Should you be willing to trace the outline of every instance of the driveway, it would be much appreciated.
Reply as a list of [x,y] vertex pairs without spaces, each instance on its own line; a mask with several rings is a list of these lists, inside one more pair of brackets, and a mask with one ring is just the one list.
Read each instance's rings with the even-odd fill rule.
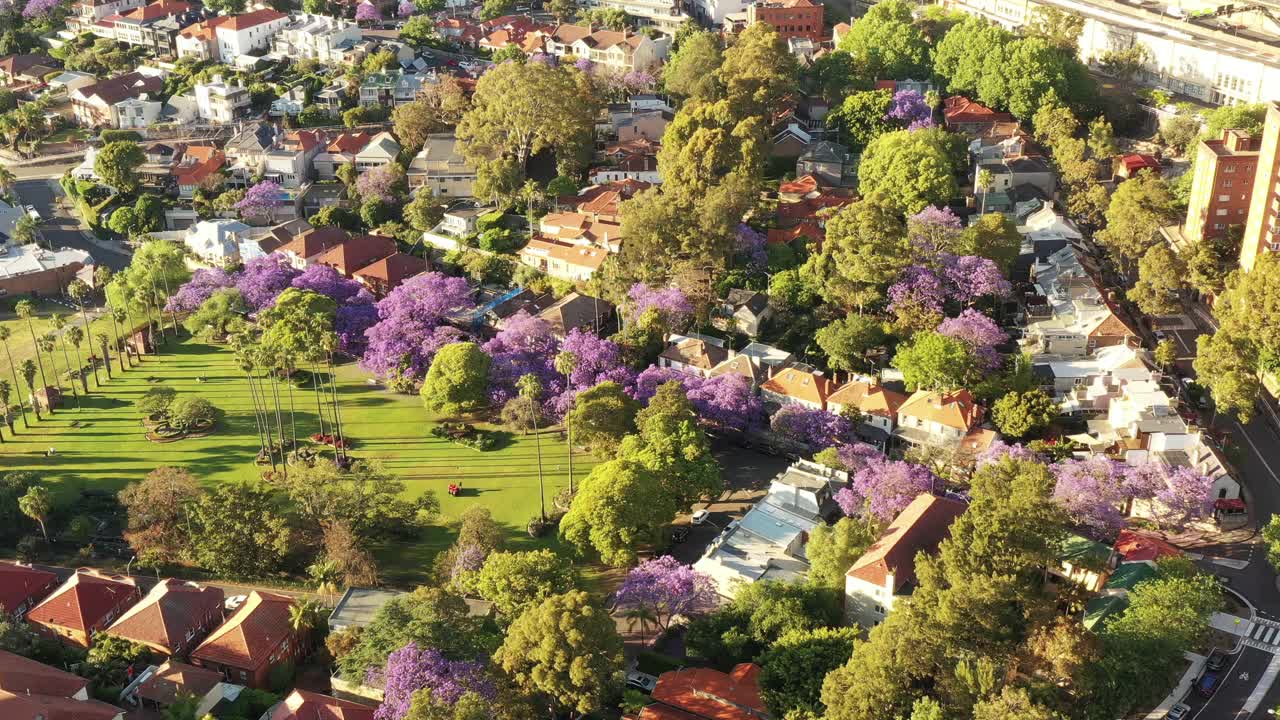
[[57,181],[52,179],[29,179],[16,182],[15,191],[22,204],[32,205],[41,215],[40,231],[51,248],[69,247],[89,252],[96,262],[118,271],[128,266],[131,255],[94,238],[89,231],[81,229],[79,220],[62,207],[59,201],[65,195]]

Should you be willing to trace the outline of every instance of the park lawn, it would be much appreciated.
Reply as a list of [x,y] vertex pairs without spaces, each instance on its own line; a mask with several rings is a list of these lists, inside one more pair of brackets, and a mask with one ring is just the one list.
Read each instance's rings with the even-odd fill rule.
[[[10,302],[0,309],[0,325],[8,328],[12,332],[7,344],[15,365],[20,366],[25,359],[35,359],[31,330],[39,337],[52,330],[51,315],[57,313],[70,323],[83,328],[83,317],[74,308],[47,300],[38,300],[36,304],[36,313],[29,328],[26,320],[17,317]],[[97,345],[91,338],[98,333],[105,333],[114,341],[115,336],[111,321],[106,316],[90,321],[89,337],[80,348],[82,358],[87,368],[90,342],[95,346],[93,352],[97,353]],[[0,344],[0,376],[13,383],[13,378],[3,346]],[[66,366],[59,346],[56,357],[59,373],[65,374]],[[52,374],[48,358],[42,355],[45,373]],[[64,376],[62,384],[65,392],[70,393],[70,380]],[[67,344],[68,357],[75,363],[74,347]],[[18,383],[23,389],[23,397],[26,397],[25,382],[19,374]],[[118,362],[113,358],[113,368],[118,371]],[[100,375],[105,382],[105,372],[100,370]],[[94,381],[90,377],[91,389]],[[91,316],[94,309],[89,308]]]
[[[68,405],[28,430],[17,420],[18,436],[0,445],[0,466],[7,470],[30,470],[50,484],[59,503],[72,503],[82,489],[120,489],[160,465],[183,466],[207,484],[251,480],[262,470],[253,463],[258,447],[248,387],[229,349],[189,339],[179,343],[171,340],[141,364],[96,390],[75,410],[75,399],[67,398]],[[435,554],[453,541],[456,518],[468,507],[481,504],[510,529],[513,549],[547,546],[565,552],[554,537],[533,541],[524,530],[529,519],[538,513],[537,447],[533,438],[505,434],[497,449],[481,452],[429,435],[432,424],[418,397],[397,395],[366,383],[366,375],[352,363],[338,369],[344,429],[357,459],[378,459],[405,483],[408,498],[434,491],[442,510],[442,527],[431,528],[417,543],[400,541],[373,549],[388,584],[409,586],[423,579]],[[214,435],[164,444],[147,441],[134,403],[156,383],[173,387],[179,395],[200,394],[225,413]],[[566,447],[554,431],[543,434],[542,446],[548,513],[554,493],[568,482]],[[300,439],[317,431],[315,396],[307,389],[293,391]],[[580,481],[595,463],[585,454],[574,454],[574,476]],[[465,491],[462,497],[449,497],[447,485],[461,481]],[[45,457],[50,447],[57,449],[54,457]],[[282,388],[282,407],[289,407]]]

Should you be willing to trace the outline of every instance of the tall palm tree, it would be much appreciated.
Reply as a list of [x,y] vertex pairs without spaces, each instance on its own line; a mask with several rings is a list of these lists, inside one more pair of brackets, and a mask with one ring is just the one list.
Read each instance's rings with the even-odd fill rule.
[[76,363],[76,374],[80,379],[86,396],[88,394],[87,377],[81,357],[80,349],[85,339],[85,333],[80,327],[72,325],[68,327],[64,335],[67,341],[71,343],[75,349]]
[[521,376],[517,382],[517,388],[521,397],[527,401],[531,419],[534,429],[537,452],[538,471],[540,492],[540,507],[541,519],[545,523],[547,519],[545,507],[545,491],[541,450],[541,437],[537,419],[538,413],[536,402],[541,395],[543,390],[541,383],[536,376],[530,373]]
[[19,509],[25,515],[38,522],[46,543],[49,539],[45,522],[52,509],[52,498],[47,488],[41,485],[34,485],[27,490],[26,494],[19,499]]
[[265,401],[260,399],[260,395],[254,377],[254,363],[252,350],[247,332],[231,334],[229,341],[238,365],[245,375],[254,411],[255,423],[260,442],[260,449],[267,454],[273,470],[276,471],[276,462],[269,427],[269,422],[265,413]]
[[341,574],[337,564],[332,560],[326,558],[317,561],[308,566],[307,572],[312,581],[317,593],[330,597],[336,595],[338,590],[338,580]]
[[[36,354],[35,363],[39,370],[41,385],[47,387],[47,380],[44,373],[43,364],[40,353],[40,343],[37,339],[34,329],[34,325],[32,319],[35,314],[35,306],[32,301],[24,299],[18,302],[14,308],[18,317],[26,320]],[[52,416],[53,412],[51,404],[48,409]]]
[[109,380],[112,379],[112,374],[110,361],[111,359],[109,349],[110,349],[111,339],[105,332],[99,332],[94,335],[94,340],[102,354],[102,362]]
[[33,410],[37,420],[41,419],[38,400],[35,395],[36,364],[30,359],[22,361],[21,372],[29,389]]
[[[565,424],[568,455],[568,473],[570,498],[574,493],[572,424],[570,420],[569,410],[566,410],[564,418]],[[576,365],[577,359],[572,352],[560,351],[554,359],[554,368],[565,377],[567,382]]]
[[6,195],[10,192],[15,184],[17,179],[14,173],[5,166],[0,165],[0,192]]
[[109,309],[117,351],[117,360],[122,374],[126,372],[125,359],[128,357],[129,367],[133,367],[133,360],[128,348],[128,338],[126,335],[125,342],[121,342],[120,324],[124,323],[128,329],[128,313],[123,309],[111,307]]
[[[69,355],[67,351],[66,333],[64,331],[67,326],[67,321],[58,313],[53,313],[50,317],[51,326],[54,328],[48,335],[59,344],[67,370],[67,374],[71,376],[72,370]],[[77,402],[77,409],[79,409],[79,391],[73,376],[70,385]]]
[[[82,280],[76,279],[67,288],[68,295],[77,303],[82,318],[84,337],[90,337],[90,324],[87,314],[87,301],[92,295],[92,289]],[[95,383],[98,387],[102,386],[98,371],[97,364],[92,366]],[[88,392],[86,378],[86,393]]]
[[[55,380],[54,386],[60,395],[62,391],[59,379],[59,374],[57,369],[55,352],[57,348],[56,336],[50,332],[39,338],[38,345],[38,350],[46,354],[51,364],[51,373]],[[47,402],[47,409],[52,413],[53,402]],[[48,401],[48,395],[46,391],[46,398]]]
[[[3,416],[4,424],[8,426],[11,434],[16,434],[14,430],[14,425],[9,408],[10,400],[13,393],[13,385],[7,380],[0,377],[0,408],[3,412]],[[0,443],[3,443],[3,433],[0,431]]]
[[0,326],[0,342],[4,347],[13,378],[13,385],[18,398],[18,402],[22,415],[24,427],[29,428],[30,426],[25,413],[25,407],[22,401],[20,391],[20,385],[18,381],[18,369],[12,358],[8,341],[11,336],[11,330],[6,326]]
[[301,633],[314,629],[318,622],[319,606],[312,599],[302,599],[290,606],[289,622],[292,629],[296,632]]

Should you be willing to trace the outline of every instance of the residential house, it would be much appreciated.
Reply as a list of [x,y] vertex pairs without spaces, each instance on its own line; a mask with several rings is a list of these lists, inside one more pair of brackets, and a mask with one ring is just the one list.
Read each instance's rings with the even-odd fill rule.
[[775,403],[779,406],[794,404],[813,410],[827,410],[827,399],[835,389],[834,383],[823,375],[798,368],[793,367],[780,369],[760,385],[761,395],[765,401]]
[[644,707],[639,714],[639,720],[761,720],[771,716],[761,696],[759,682],[760,666],[753,663],[740,663],[727,673],[710,668],[697,667],[665,672],[660,675],[652,692],[653,703]]
[[276,127],[270,123],[256,120],[246,124],[225,143],[224,150],[228,165],[228,181],[232,186],[247,187],[253,177],[264,174],[267,153],[276,147],[278,132]]
[[1158,572],[1153,565],[1146,562],[1121,562],[1110,574],[1096,596],[1088,600],[1085,607],[1083,622],[1084,627],[1093,632],[1100,632],[1108,621],[1129,607],[1129,595],[1139,583],[1155,579]]
[[230,681],[259,689],[267,688],[272,670],[297,661],[304,656],[307,648],[307,635],[305,631],[295,631],[290,624],[290,610],[297,601],[287,596],[255,590],[249,593],[245,602],[231,616],[191,653],[191,664],[217,671]]
[[773,311],[767,294],[761,292],[734,288],[730,290],[721,305],[721,313],[727,318],[731,318],[733,329],[754,338],[758,335],[764,322],[773,316]]
[[359,104],[366,107],[377,106],[390,109],[413,102],[422,91],[423,76],[398,70],[394,72],[375,73],[365,77],[361,82],[359,90]]
[[975,136],[980,136],[987,133],[998,124],[1015,123],[1016,119],[1009,113],[997,112],[988,107],[962,96],[955,95],[945,98],[943,111],[945,128],[950,131]]
[[588,281],[611,254],[607,249],[591,246],[578,246],[540,238],[533,238],[517,253],[522,263],[554,278],[575,283]]
[[855,187],[857,183],[857,170],[859,158],[853,154],[843,145],[829,141],[819,141],[808,146],[796,161],[796,174],[797,178],[809,175],[814,176],[820,183],[834,187]]
[[174,704],[183,697],[193,697],[196,702],[194,717],[205,718],[219,703],[235,701],[244,687],[225,681],[219,672],[190,665],[170,659],[159,666],[151,665],[139,675],[135,683],[126,689],[127,696],[144,708],[162,710]]
[[642,71],[650,72],[656,69],[666,57],[670,44],[670,37],[664,37],[656,41],[643,34],[634,34],[628,31],[594,30],[590,27],[560,24],[545,38],[544,51],[548,54],[561,58],[570,56],[590,60],[598,66],[621,72]]
[[919,553],[933,554],[948,535],[951,523],[965,511],[967,505],[959,500],[922,493],[899,513],[875,542],[845,573],[844,609],[847,620],[866,629],[874,628],[889,614],[900,599],[910,595],[916,582],[915,561]]
[[118,126],[118,119],[115,114],[115,105],[124,99],[157,96],[163,88],[163,81],[160,77],[146,76],[134,71],[117,77],[82,86],[70,91],[70,96],[74,118],[84,127]]
[[[1037,156],[1019,156],[978,163],[975,173],[974,195],[981,201],[982,196],[987,193],[993,194],[999,193],[1008,194],[1017,187],[1032,186],[1046,197],[1053,198],[1057,189],[1057,174],[1046,158]],[[986,190],[978,185],[979,180],[977,174],[984,171],[990,174],[991,186]]]
[[44,77],[52,73],[57,73],[61,68],[61,62],[44,55],[30,54],[15,54],[0,58],[0,85],[12,90],[18,90],[42,87],[45,83]]
[[5,651],[0,651],[0,716],[8,720],[123,720],[124,712],[119,708],[88,697],[88,681],[72,674]]
[[577,212],[596,220],[621,224],[620,206],[621,202],[632,198],[637,193],[652,186],[653,184],[635,181],[620,181],[588,186],[574,195],[557,198],[557,208],[563,211]]
[[300,233],[287,243],[279,247],[277,251],[283,254],[292,266],[299,270],[303,270],[328,251],[345,243],[350,237],[347,232],[339,228],[331,226],[309,228]]
[[239,251],[241,243],[248,239],[248,234],[251,228],[243,222],[233,219],[216,219],[208,221],[199,221],[188,227],[183,238],[183,243],[201,262],[217,268],[224,268],[241,260]]
[[105,632],[110,635],[147,646],[154,653],[168,657],[182,657],[223,620],[223,591],[218,588],[170,578],[157,583],[147,595],[125,612]]
[[314,160],[326,145],[325,136],[321,131],[305,130],[288,131],[271,147],[262,155],[262,174],[264,178],[278,182],[283,188],[291,190],[298,189],[312,178]]
[[350,208],[354,205],[347,195],[345,186],[337,181],[307,183],[301,188],[295,197],[295,206],[298,214],[304,218],[310,218],[323,207],[333,206],[346,208]]
[[[986,410],[977,403],[969,391],[962,389],[948,392],[917,390],[900,405],[897,415],[897,427],[894,432],[894,437],[909,445],[942,447],[962,451],[981,452],[996,439],[993,433],[980,428]],[[965,447],[977,442],[978,447]]]
[[100,22],[111,16],[118,15],[143,6],[146,0],[78,0],[70,7],[71,13],[66,19],[67,29],[75,33],[88,32]]
[[69,96],[73,91],[97,82],[97,77],[89,73],[74,71],[64,71],[47,82],[51,92],[65,93]]
[[629,104],[614,109],[611,105],[608,123],[597,126],[597,132],[619,142],[625,142],[643,139],[655,143],[660,143],[666,128],[674,118],[673,111],[669,108],[635,109]]
[[1034,354],[1047,354],[1065,358],[1077,358],[1087,356],[1099,348],[1139,342],[1139,335],[1118,314],[1116,306],[1103,292],[1093,276],[1094,264],[1085,251],[1073,244],[1051,255],[1045,262],[1038,261],[1031,267],[1031,278],[1037,295],[1024,299],[1028,320],[1022,345],[1024,349]]
[[216,28],[220,25],[229,21],[231,16],[217,16],[194,23],[182,29],[174,40],[174,52],[179,59],[190,58],[200,61],[216,61],[220,59],[218,45],[216,39]]
[[708,379],[723,375],[733,375],[741,377],[749,383],[752,390],[756,390],[759,384],[765,379],[765,372],[752,363],[750,358],[740,354],[734,354],[711,369],[707,374]]
[[240,56],[255,56],[263,54],[270,47],[273,37],[290,24],[289,16],[270,8],[263,8],[246,13],[231,16],[224,22],[217,25],[214,29],[214,45],[216,49],[216,59],[224,64],[235,65]]
[[421,151],[413,159],[406,173],[409,187],[411,191],[424,186],[437,197],[471,197],[477,170],[467,162],[459,151],[457,141],[452,133],[436,133],[428,136]]
[[348,54],[352,48],[361,42],[363,35],[362,29],[355,23],[347,19],[303,13],[293,15],[293,21],[277,32],[272,41],[272,55],[285,59],[313,59],[325,64],[338,64],[346,62]]
[[373,720],[375,708],[313,692],[294,689],[284,700],[273,708],[264,720],[316,720],[320,718],[338,720]]
[[54,250],[46,249],[33,243],[21,246],[8,246],[7,252],[0,256],[0,295],[12,297],[27,294],[54,296],[60,295],[71,281],[87,272],[91,274],[95,259],[85,250],[63,247]]
[[827,410],[834,414],[843,414],[847,411],[857,411],[861,420],[861,425],[874,430],[873,434],[878,442],[883,443],[895,429],[899,411],[904,403],[908,400],[908,396],[886,388],[872,378],[857,378],[838,387],[827,399]]
[[744,15],[747,8],[753,0],[692,0],[687,7],[689,13],[700,20],[704,25],[729,27],[732,23],[730,16],[739,16]]
[[541,238],[561,243],[577,246],[602,248],[610,252],[619,252],[621,248],[621,223],[602,219],[585,213],[551,212],[540,218],[538,231]]
[[1161,375],[1155,368],[1149,352],[1138,348],[1122,345],[1115,345],[1097,349],[1090,357],[1069,360],[1059,359],[1050,355],[1033,361],[1032,374],[1042,390],[1058,401],[1064,414],[1089,416],[1105,415],[1112,400],[1122,395],[1122,388],[1130,382],[1159,380]]
[[133,578],[104,574],[93,570],[79,569],[51,594],[28,612],[27,621],[40,634],[56,638],[64,643],[88,649],[93,644],[93,634],[106,628],[142,596]]
[[344,277],[352,278],[355,272],[378,260],[388,257],[397,252],[397,246],[394,238],[377,235],[359,234],[351,237],[317,257],[312,264],[324,265],[332,268]]
[[1075,584],[1088,593],[1096,593],[1101,591],[1110,574],[1117,564],[1118,556],[1111,547],[1091,539],[1077,535],[1069,535],[1064,542],[1058,557],[1059,564],[1048,568],[1049,576],[1055,581],[1065,581]]
[[401,252],[397,252],[375,261],[353,273],[352,278],[360,282],[376,297],[382,297],[411,277],[427,271],[430,267],[425,259]]
[[1176,547],[1159,537],[1151,534],[1126,528],[1121,530],[1116,539],[1114,546],[1115,551],[1121,564],[1132,563],[1146,563],[1152,565],[1164,559],[1182,557],[1184,553]]
[[571,292],[538,314],[539,317],[549,323],[551,335],[563,340],[571,330],[578,329],[596,334],[602,329],[610,325],[615,309],[613,305],[603,300],[575,292]]
[[182,157],[174,168],[174,174],[180,198],[188,199],[193,197],[196,188],[207,181],[225,165],[226,159],[224,152],[212,146],[193,145],[187,147]]
[[749,358],[757,368],[761,368],[768,372],[775,372],[779,369],[791,365],[794,361],[792,354],[784,350],[758,342],[754,342],[741,349],[738,354]]
[[58,583],[56,574],[19,563],[18,562],[0,562],[0,617],[7,616],[20,620],[33,607],[57,587]]
[[197,107],[197,114],[200,119],[220,123],[230,123],[244,112],[251,104],[249,91],[244,86],[227,82],[219,75],[215,75],[210,83],[197,83],[193,86]]
[[272,117],[278,118],[295,117],[305,108],[307,91],[303,85],[299,84],[290,89],[280,96],[273,100],[269,108],[268,114]]
[[357,154],[370,144],[375,135],[366,131],[348,131],[340,134],[331,140],[325,148],[316,155],[314,163],[318,178],[322,180],[332,180],[337,178],[337,169],[343,165],[356,163]]
[[296,218],[265,229],[265,233],[251,237],[242,242],[240,246],[241,262],[247,262],[255,258],[265,256],[275,252],[305,231],[312,229],[312,225],[304,219]]
[[96,24],[95,34],[113,39],[117,42],[143,47],[154,56],[172,56],[175,51],[176,41],[181,28],[200,18],[190,4],[176,0],[161,0],[117,15],[109,16]]
[[757,0],[746,7],[747,24],[766,23],[777,29],[779,36],[785,40],[796,38],[803,38],[817,44],[825,40],[823,5],[809,0]]
[[458,203],[443,213],[441,221],[434,227],[423,234],[423,241],[435,247],[447,250],[456,250],[462,247],[464,239],[478,232],[479,218],[494,211],[494,207],[477,207],[469,203]]
[[847,474],[807,461],[799,461],[772,479],[766,494],[739,520],[729,523],[694,565],[695,569],[710,576],[722,597],[733,598],[744,585],[764,580],[795,583],[804,580],[809,569],[805,548],[813,528],[820,524],[833,492],[833,486],[842,486],[848,479]]
[[143,97],[127,98],[114,104],[112,113],[116,119],[115,126],[119,129],[144,129],[158,123],[164,108],[164,103],[142,96]]
[[658,357],[658,363],[660,367],[675,369],[705,378],[709,376],[711,370],[732,356],[732,352],[708,338],[684,338],[669,345]]
[[355,164],[360,173],[376,168],[382,167],[396,161],[401,149],[391,132],[384,131],[376,134],[360,149],[355,154]]
[[1151,154],[1129,153],[1120,155],[1113,159],[1112,166],[1113,176],[1119,181],[1134,178],[1139,172],[1146,171],[1160,174],[1162,169],[1160,160]]

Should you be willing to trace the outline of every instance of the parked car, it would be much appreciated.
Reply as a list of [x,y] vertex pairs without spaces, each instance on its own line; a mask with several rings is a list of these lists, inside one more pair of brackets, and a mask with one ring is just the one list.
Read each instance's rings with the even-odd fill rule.
[[1160,330],[1155,330],[1153,334],[1157,343],[1163,341],[1167,338],[1166,334]]
[[233,612],[236,610],[247,601],[247,595],[237,595],[226,599],[224,602],[224,609],[228,612]]
[[1219,685],[1220,676],[1214,672],[1206,671],[1196,682],[1195,690],[1201,696],[1207,698],[1211,697],[1216,691]]
[[1229,659],[1229,655],[1225,652],[1216,648],[1211,653],[1206,662],[1207,669],[1215,673],[1219,672],[1225,668]]
[[652,675],[638,671],[628,671],[626,674],[626,685],[640,690],[646,693],[651,693],[656,686],[657,678]]
[[710,514],[708,510],[704,508],[705,509],[700,509],[694,512],[691,517],[691,524],[697,526],[706,523]]
[[1191,707],[1183,703],[1178,703],[1172,706],[1165,716],[1166,720],[1183,720],[1188,717],[1191,710]]

